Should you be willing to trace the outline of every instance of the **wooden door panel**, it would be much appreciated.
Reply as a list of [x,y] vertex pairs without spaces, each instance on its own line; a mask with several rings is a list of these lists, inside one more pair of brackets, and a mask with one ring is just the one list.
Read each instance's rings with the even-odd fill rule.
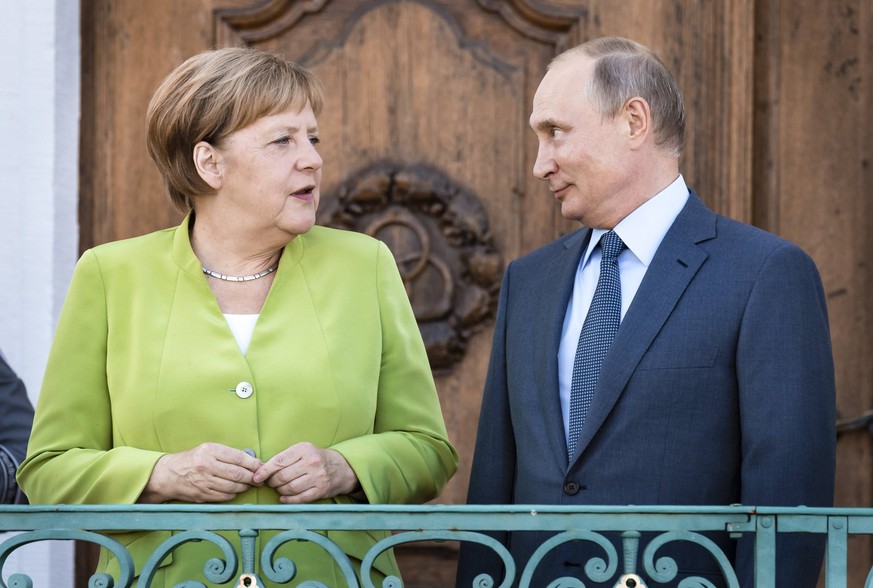
[[[836,371],[838,417],[852,422],[873,408],[870,356],[873,351],[873,317],[871,310],[870,252],[873,248],[869,223],[873,185],[873,120],[870,116],[873,95],[873,6],[865,0],[853,0],[837,4],[806,1],[790,7],[775,0],[766,0],[757,4],[758,57],[756,102],[756,218],[759,224],[801,245],[815,259],[821,272],[827,298]],[[870,427],[861,427],[838,436],[836,506],[869,508],[873,502],[873,446]],[[862,585],[873,561],[873,540],[867,536],[849,537],[849,586]]]

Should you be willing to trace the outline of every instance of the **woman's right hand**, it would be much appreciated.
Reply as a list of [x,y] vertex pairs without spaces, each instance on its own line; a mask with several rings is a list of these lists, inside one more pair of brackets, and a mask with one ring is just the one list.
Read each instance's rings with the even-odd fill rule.
[[227,502],[251,487],[261,485],[253,483],[252,476],[264,463],[241,450],[214,443],[205,443],[190,450],[178,453],[164,455],[157,461],[150,478],[138,501],[140,503],[159,503],[174,500],[196,503],[208,503]]

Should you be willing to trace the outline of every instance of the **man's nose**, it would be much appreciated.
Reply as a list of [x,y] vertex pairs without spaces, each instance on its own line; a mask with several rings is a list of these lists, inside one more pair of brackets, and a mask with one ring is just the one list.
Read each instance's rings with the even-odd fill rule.
[[557,169],[553,158],[551,155],[550,150],[542,145],[538,148],[537,157],[533,169],[534,176],[542,180],[547,180],[549,175]]

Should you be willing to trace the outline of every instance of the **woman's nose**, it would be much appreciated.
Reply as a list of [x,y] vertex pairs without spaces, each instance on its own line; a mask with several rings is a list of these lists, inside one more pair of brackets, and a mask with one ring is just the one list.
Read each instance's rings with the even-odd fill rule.
[[317,170],[321,168],[323,164],[323,161],[315,146],[311,143],[307,142],[308,147],[304,147],[304,151],[298,160],[298,167],[302,169],[310,169]]

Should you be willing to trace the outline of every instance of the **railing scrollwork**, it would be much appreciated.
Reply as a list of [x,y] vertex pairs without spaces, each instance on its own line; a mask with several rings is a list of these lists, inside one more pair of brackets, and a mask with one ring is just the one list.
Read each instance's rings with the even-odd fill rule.
[[[156,572],[162,561],[178,546],[188,542],[197,541],[208,541],[219,547],[225,559],[213,558],[209,559],[204,566],[203,573],[208,581],[214,583],[225,583],[234,578],[238,565],[236,552],[229,541],[217,533],[205,531],[186,531],[177,534],[162,543],[153,553],[144,567],[137,584],[138,588],[150,586]],[[205,584],[192,580],[183,584],[183,588],[207,588]]]
[[[331,555],[340,568],[344,579],[350,588],[358,588],[356,573],[346,554],[332,541],[321,534],[306,530],[296,529],[283,532],[273,537],[265,547],[261,559],[262,568],[266,577],[274,582],[282,584],[290,582],[296,575],[296,566],[289,558],[280,558],[274,562],[273,559],[280,546],[291,541],[310,541],[320,546]],[[313,582],[301,583],[300,588],[331,588],[319,582]]]
[[[9,576],[8,586],[3,580],[6,562],[11,553],[22,546],[48,540],[75,540],[97,544],[109,550],[121,564],[121,573],[116,584],[114,578],[107,574],[94,574],[89,580],[89,588],[114,588],[116,585],[126,587],[131,585],[134,575],[134,567],[133,560],[128,551],[118,542],[104,535],[90,531],[75,529],[43,529],[17,534],[4,541],[0,546],[0,588],[34,588],[33,581],[27,574],[13,573]],[[10,530],[4,527],[2,509],[5,507],[0,506],[0,531]],[[20,509],[27,507],[16,507]]]
[[[828,543],[825,576],[829,585],[846,585],[849,535],[873,535],[873,509],[838,509],[726,507],[683,507],[427,506],[336,506],[123,505],[63,506],[0,506],[0,532],[17,531],[0,543],[0,588],[39,588],[24,570],[6,570],[10,555],[22,546],[49,540],[89,541],[110,551],[120,563],[118,575],[95,574],[89,579],[90,588],[149,588],[160,566],[179,547],[190,542],[210,542],[220,554],[203,563],[202,578],[189,578],[175,588],[198,588],[230,582],[236,588],[263,588],[294,583],[301,588],[338,588],[312,578],[299,578],[296,563],[278,552],[283,545],[300,541],[312,543],[332,557],[341,576],[350,588],[377,588],[370,576],[377,558],[393,548],[424,541],[477,543],[501,560],[504,572],[498,579],[484,573],[476,577],[471,588],[530,588],[543,561],[557,550],[576,544],[588,546],[581,577],[550,578],[548,588],[584,588],[588,582],[623,588],[652,588],[663,585],[715,587],[711,579],[697,576],[678,579],[679,567],[663,548],[674,543],[690,543],[712,559],[720,574],[719,585],[738,587],[740,583],[728,557],[710,537],[713,532],[735,537],[752,536],[755,542],[756,588],[779,586],[775,560],[777,535],[785,533],[819,534]],[[137,576],[132,557],[123,545],[111,537],[115,531],[173,531],[156,547]],[[394,531],[372,546],[360,562],[360,572],[330,536],[330,531]],[[527,561],[515,561],[507,548],[487,533],[509,531],[550,532]],[[402,588],[402,579],[389,575],[378,588]],[[267,530],[271,538],[259,548],[258,537]],[[873,588],[873,570],[868,573],[865,588]],[[238,543],[227,538],[237,533]]]

